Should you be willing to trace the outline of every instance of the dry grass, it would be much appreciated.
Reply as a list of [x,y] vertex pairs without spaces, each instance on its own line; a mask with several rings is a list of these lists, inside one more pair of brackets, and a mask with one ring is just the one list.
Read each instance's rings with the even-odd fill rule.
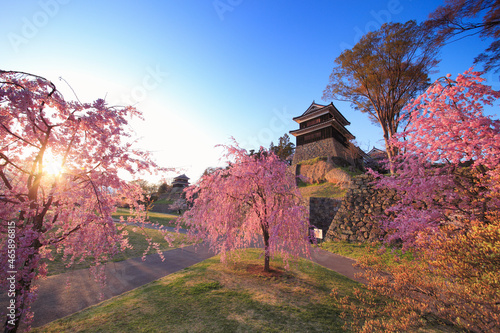
[[327,182],[334,184],[343,189],[348,189],[352,182],[352,177],[347,172],[340,168],[334,168],[326,173],[325,178]]
[[303,197],[308,200],[310,196],[311,197],[324,197],[340,199],[345,196],[346,190],[339,187],[334,184],[328,183],[316,184],[309,185],[298,187]]

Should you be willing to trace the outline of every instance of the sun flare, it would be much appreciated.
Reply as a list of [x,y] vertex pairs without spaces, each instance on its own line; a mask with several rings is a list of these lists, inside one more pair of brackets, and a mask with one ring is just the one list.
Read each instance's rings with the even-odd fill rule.
[[44,161],[44,172],[45,172],[50,175],[60,175],[63,171],[63,162],[62,158],[49,152],[45,154]]

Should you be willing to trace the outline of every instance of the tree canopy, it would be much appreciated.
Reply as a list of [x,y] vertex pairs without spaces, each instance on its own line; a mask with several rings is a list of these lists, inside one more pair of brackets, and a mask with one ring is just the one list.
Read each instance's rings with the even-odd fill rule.
[[287,171],[287,164],[283,162],[273,153],[262,148],[258,153],[251,155],[236,145],[234,146],[223,146],[226,150],[225,156],[230,163],[228,168],[216,170],[202,177],[197,183],[186,190],[186,200],[192,204],[192,208],[183,214],[183,221],[190,226],[189,233],[193,236],[201,238],[208,242],[214,251],[221,254],[221,260],[225,261],[228,253],[258,243],[260,234],[264,245],[264,270],[269,271],[269,258],[281,253],[285,261],[290,255],[309,253],[309,224],[306,210],[292,174]]
[[402,152],[394,162],[396,173],[391,176],[379,176],[378,187],[396,190],[400,199],[388,210],[392,213],[381,221],[388,232],[387,240],[402,242],[404,249],[411,251],[413,257],[383,271],[386,276],[374,275],[371,280],[370,287],[391,298],[399,301],[410,309],[409,316],[413,313],[433,313],[465,329],[476,332],[497,332],[500,322],[500,217],[500,120],[482,114],[485,106],[498,106],[500,93],[483,84],[482,74],[471,69],[453,79],[449,75],[434,82],[424,93],[405,108],[411,114],[411,121],[406,130],[396,135],[392,142]]
[[466,229],[470,225],[458,223],[459,220],[485,220],[486,216],[500,210],[500,202],[494,197],[499,185],[492,181],[500,169],[500,162],[497,157],[500,152],[500,122],[482,114],[485,105],[493,105],[500,97],[500,93],[482,84],[481,73],[470,69],[453,80],[449,76],[438,80],[406,108],[411,114],[412,121],[406,130],[396,135],[391,143],[403,152],[395,162],[397,177],[382,177],[383,184],[399,191],[403,198],[391,209],[397,213],[395,219],[389,219],[387,227],[396,230],[391,237],[398,237],[411,243],[420,231],[436,232],[444,224],[454,224],[456,229]]
[[[124,233],[117,229],[111,215],[116,210],[115,203],[122,199],[137,210],[143,209],[137,204],[142,195],[140,187],[123,181],[118,175],[119,168],[134,173],[151,170],[157,167],[146,152],[133,149],[129,141],[131,130],[127,123],[131,117],[141,117],[141,113],[132,107],[109,107],[102,98],[90,103],[67,101],[52,82],[42,77],[20,72],[0,71],[0,263],[3,268],[0,272],[0,286],[3,291],[15,286],[11,301],[15,301],[15,310],[9,312],[6,323],[6,331],[16,331],[22,317],[29,324],[30,306],[36,297],[35,280],[46,276],[47,269],[43,259],[51,259],[54,251],[61,251],[68,266],[77,260],[92,258],[96,265],[115,253],[129,246]],[[6,278],[15,275],[14,283],[10,283]]]
[[349,101],[355,109],[368,114],[371,120],[379,124],[382,128],[389,160],[397,153],[389,146],[389,141],[398,130],[400,123],[408,120],[407,114],[403,111],[403,107],[413,98],[429,86],[429,75],[438,62],[436,48],[430,46],[431,36],[422,33],[422,28],[413,21],[409,21],[405,23],[396,23],[384,24],[379,30],[367,33],[352,49],[344,51],[335,61],[335,66],[330,76],[329,83],[324,91],[323,100],[331,99]]
[[275,146],[273,142],[271,142],[269,150],[276,154],[282,161],[286,160],[289,156],[293,155],[295,149],[295,145],[290,141],[290,137],[286,133],[281,137],[279,139],[278,145]]

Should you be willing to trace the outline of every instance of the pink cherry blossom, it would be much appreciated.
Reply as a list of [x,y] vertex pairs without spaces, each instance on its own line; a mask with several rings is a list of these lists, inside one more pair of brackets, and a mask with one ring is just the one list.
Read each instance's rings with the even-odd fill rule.
[[[42,259],[52,259],[53,251],[61,252],[68,266],[93,256],[97,273],[100,262],[129,246],[124,232],[117,230],[111,215],[115,210],[117,200],[125,201],[136,210],[140,210],[138,203],[142,197],[140,188],[127,183],[117,175],[120,168],[132,173],[150,170],[156,167],[147,153],[132,148],[130,130],[128,122],[131,117],[141,117],[141,113],[132,107],[109,107],[103,99],[88,103],[66,101],[53,83],[41,77],[25,73],[0,71],[0,265],[0,286],[3,291],[7,289],[7,277],[14,271],[16,287],[15,293],[16,309],[15,326],[6,324],[6,331],[16,331],[22,317],[28,324],[31,317],[30,306],[36,297],[35,280],[45,277],[48,271]],[[47,166],[57,156],[62,170],[58,173],[48,173]],[[15,226],[14,246],[9,247],[9,226]],[[9,261],[9,250],[15,249],[15,259]],[[144,224],[143,214],[134,219]],[[104,279],[102,275],[97,274],[97,278]]]
[[397,175],[380,177],[379,186],[392,188],[397,190],[401,198],[389,211],[393,212],[395,217],[384,221],[386,229],[390,231],[390,239],[401,239],[407,244],[413,244],[416,238],[437,233],[442,225],[451,225],[460,230],[468,229],[470,221],[475,220],[485,221],[486,215],[500,211],[498,174],[500,170],[500,121],[483,114],[484,107],[495,105],[500,97],[500,93],[483,84],[480,72],[476,72],[471,68],[453,80],[448,76],[434,82],[425,92],[405,108],[411,112],[411,121],[405,131],[398,134],[391,143],[401,152],[394,165]]
[[183,215],[183,221],[190,226],[190,235],[204,239],[216,253],[220,253],[222,262],[227,259],[227,255],[237,249],[244,248],[263,242],[265,259],[264,270],[269,271],[269,259],[280,253],[287,266],[289,255],[309,254],[309,225],[306,209],[292,173],[287,170],[287,165],[274,154],[261,147],[259,153],[250,155],[235,142],[233,146],[223,146],[226,151],[224,156],[228,162],[228,167],[201,178],[198,183],[186,189],[186,199],[192,204],[192,208]]

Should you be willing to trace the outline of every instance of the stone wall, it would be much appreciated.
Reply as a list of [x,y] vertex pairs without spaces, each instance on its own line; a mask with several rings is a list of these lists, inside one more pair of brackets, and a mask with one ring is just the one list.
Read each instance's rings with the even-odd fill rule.
[[170,207],[170,204],[154,204],[152,209],[150,210],[153,212],[163,213],[168,214],[174,212],[176,212],[168,207]]
[[[160,194],[159,200],[166,200],[171,202],[172,203],[181,198],[185,197],[183,192],[183,188],[177,187],[172,189],[168,192],[161,195]],[[152,208],[151,210],[152,212],[165,213],[169,213],[176,212],[176,210],[169,209],[171,204],[165,203],[159,203],[161,204],[154,203]]]
[[323,230],[323,235],[326,235],[326,233],[341,204],[342,200],[330,198],[310,197],[309,202],[309,220],[310,224],[316,227]]
[[354,178],[352,183],[343,200],[326,234],[326,239],[333,240],[341,240],[353,242],[362,242],[380,239],[384,234],[383,230],[380,228],[379,217],[384,214],[385,209],[389,207],[397,198],[394,191],[385,189],[376,189],[370,184],[373,180],[372,176],[365,175],[361,175]]
[[293,159],[292,164],[297,164],[303,161],[311,159],[318,157],[337,157],[345,160],[351,163],[355,162],[349,156],[347,148],[334,139],[332,138],[326,139],[302,145],[296,147]]

